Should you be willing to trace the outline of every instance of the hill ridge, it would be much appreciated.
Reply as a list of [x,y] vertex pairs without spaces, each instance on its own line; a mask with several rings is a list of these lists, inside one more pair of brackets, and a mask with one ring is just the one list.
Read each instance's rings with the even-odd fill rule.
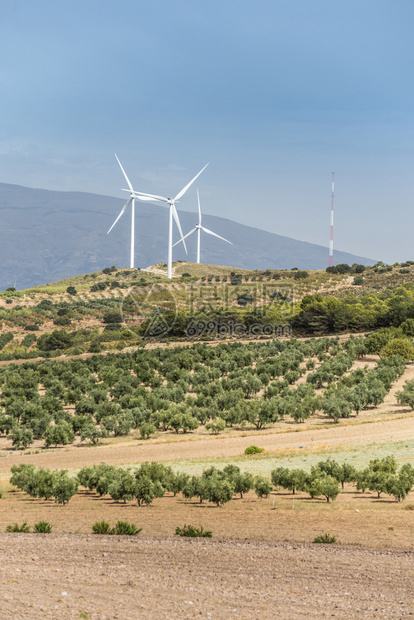
[[[16,284],[19,289],[63,279],[77,273],[98,271],[109,265],[126,268],[129,263],[129,246],[130,220],[127,213],[108,237],[107,232],[124,204],[124,199],[86,192],[50,190],[0,183],[0,290]],[[287,269],[294,267],[301,269],[324,269],[328,262],[328,248],[238,223],[227,218],[203,214],[203,223],[234,243],[230,245],[212,237],[202,238],[202,263],[231,265],[239,269],[264,269],[268,268]],[[166,261],[168,217],[166,209],[156,205],[140,205],[136,211],[136,266],[145,267]],[[374,264],[374,260],[344,252],[336,251],[335,262]],[[188,239],[188,257],[179,246],[174,250],[174,260],[191,260],[195,256],[196,240],[194,235]],[[197,213],[180,209],[181,222],[184,233],[194,227]]]

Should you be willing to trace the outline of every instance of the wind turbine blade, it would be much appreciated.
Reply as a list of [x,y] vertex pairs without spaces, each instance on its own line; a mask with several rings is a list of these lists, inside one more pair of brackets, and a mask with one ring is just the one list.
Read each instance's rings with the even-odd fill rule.
[[206,164],[202,169],[177,195],[174,199],[174,202],[183,196],[189,188],[200,175],[205,169],[209,164]]
[[150,193],[139,192],[134,190],[133,192],[136,198],[140,199],[144,199],[140,197],[145,197],[150,198],[150,199],[159,201],[168,202],[168,198],[162,196],[149,194]]
[[196,232],[197,228],[194,228],[181,239],[174,244],[173,243],[173,247],[174,247],[180,243],[185,239],[191,235],[192,233]]
[[174,204],[174,203],[171,204],[173,216],[179,231],[180,232],[181,240],[183,243],[186,254],[188,254],[187,248],[185,242],[182,231],[177,211]]
[[201,226],[202,217],[201,214],[201,209],[200,205],[199,192],[197,188],[198,207],[199,219],[199,226]]
[[124,170],[120,161],[116,154],[115,155],[115,156],[122,171],[127,182],[129,188],[131,192],[133,192],[133,188],[132,185],[127,176],[125,170]]
[[138,194],[134,193],[134,198],[141,201],[156,202],[165,202],[167,201],[162,201],[156,198],[155,198],[148,196],[136,195]]
[[202,227],[201,227],[203,231],[220,239],[230,244],[232,244],[232,242],[231,242],[206,228]]
[[116,224],[120,218],[126,210],[131,203],[133,199],[133,197],[131,197],[125,204],[115,221],[112,225],[110,229],[108,230],[107,234],[109,234]]

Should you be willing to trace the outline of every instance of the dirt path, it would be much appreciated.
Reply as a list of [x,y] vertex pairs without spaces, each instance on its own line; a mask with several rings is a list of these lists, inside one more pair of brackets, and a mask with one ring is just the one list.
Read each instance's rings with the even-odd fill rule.
[[278,543],[212,540],[125,538],[61,535],[4,535],[0,536],[1,617],[5,620],[18,618],[71,619],[82,617],[91,620],[119,618],[125,620],[210,618],[216,620],[243,619],[308,618],[335,617],[344,620],[405,618],[414,614],[413,595],[413,553],[393,550],[371,550],[366,548]]
[[110,464],[121,464],[156,461],[232,456],[243,454],[245,448],[253,444],[258,445],[272,452],[301,449],[311,450],[329,447],[350,446],[399,441],[414,439],[414,416],[412,417],[364,424],[334,425],[330,428],[307,430],[300,432],[292,432],[261,434],[236,437],[213,437],[206,439],[191,438],[165,443],[144,443],[140,442],[135,445],[115,444],[94,447],[84,446],[73,446],[50,451],[42,451],[37,454],[23,455],[19,453],[10,452],[0,460],[0,473],[5,474],[9,472],[12,465],[24,462],[51,468],[76,468],[102,462]]
[[384,402],[378,406],[378,410],[380,411],[389,410],[391,406],[395,408],[400,407],[397,402],[396,397],[396,392],[401,390],[406,381],[413,380],[414,378],[414,364],[410,362],[407,366],[403,374],[393,385],[391,389],[385,397]]

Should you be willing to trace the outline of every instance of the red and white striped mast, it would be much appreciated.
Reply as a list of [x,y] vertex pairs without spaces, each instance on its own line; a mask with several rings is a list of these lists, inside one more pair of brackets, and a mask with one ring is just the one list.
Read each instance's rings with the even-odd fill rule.
[[334,173],[332,173],[332,183],[331,206],[331,210],[330,229],[330,233],[329,254],[329,266],[333,266],[333,235],[334,213]]

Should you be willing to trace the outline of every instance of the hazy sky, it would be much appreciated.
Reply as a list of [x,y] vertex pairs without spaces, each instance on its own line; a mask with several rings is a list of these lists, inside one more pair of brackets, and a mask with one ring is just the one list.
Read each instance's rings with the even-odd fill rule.
[[[211,163],[197,182],[204,211],[298,239],[328,245],[332,171],[335,172],[335,248],[391,263],[414,258],[413,236],[414,220],[414,125],[413,102],[414,1],[408,0],[38,0],[2,0],[0,30],[0,182],[49,189],[84,191],[122,197],[125,182],[112,153],[116,152],[137,190],[174,196],[207,161]],[[182,209],[196,211],[196,195],[193,187],[179,204]]]

